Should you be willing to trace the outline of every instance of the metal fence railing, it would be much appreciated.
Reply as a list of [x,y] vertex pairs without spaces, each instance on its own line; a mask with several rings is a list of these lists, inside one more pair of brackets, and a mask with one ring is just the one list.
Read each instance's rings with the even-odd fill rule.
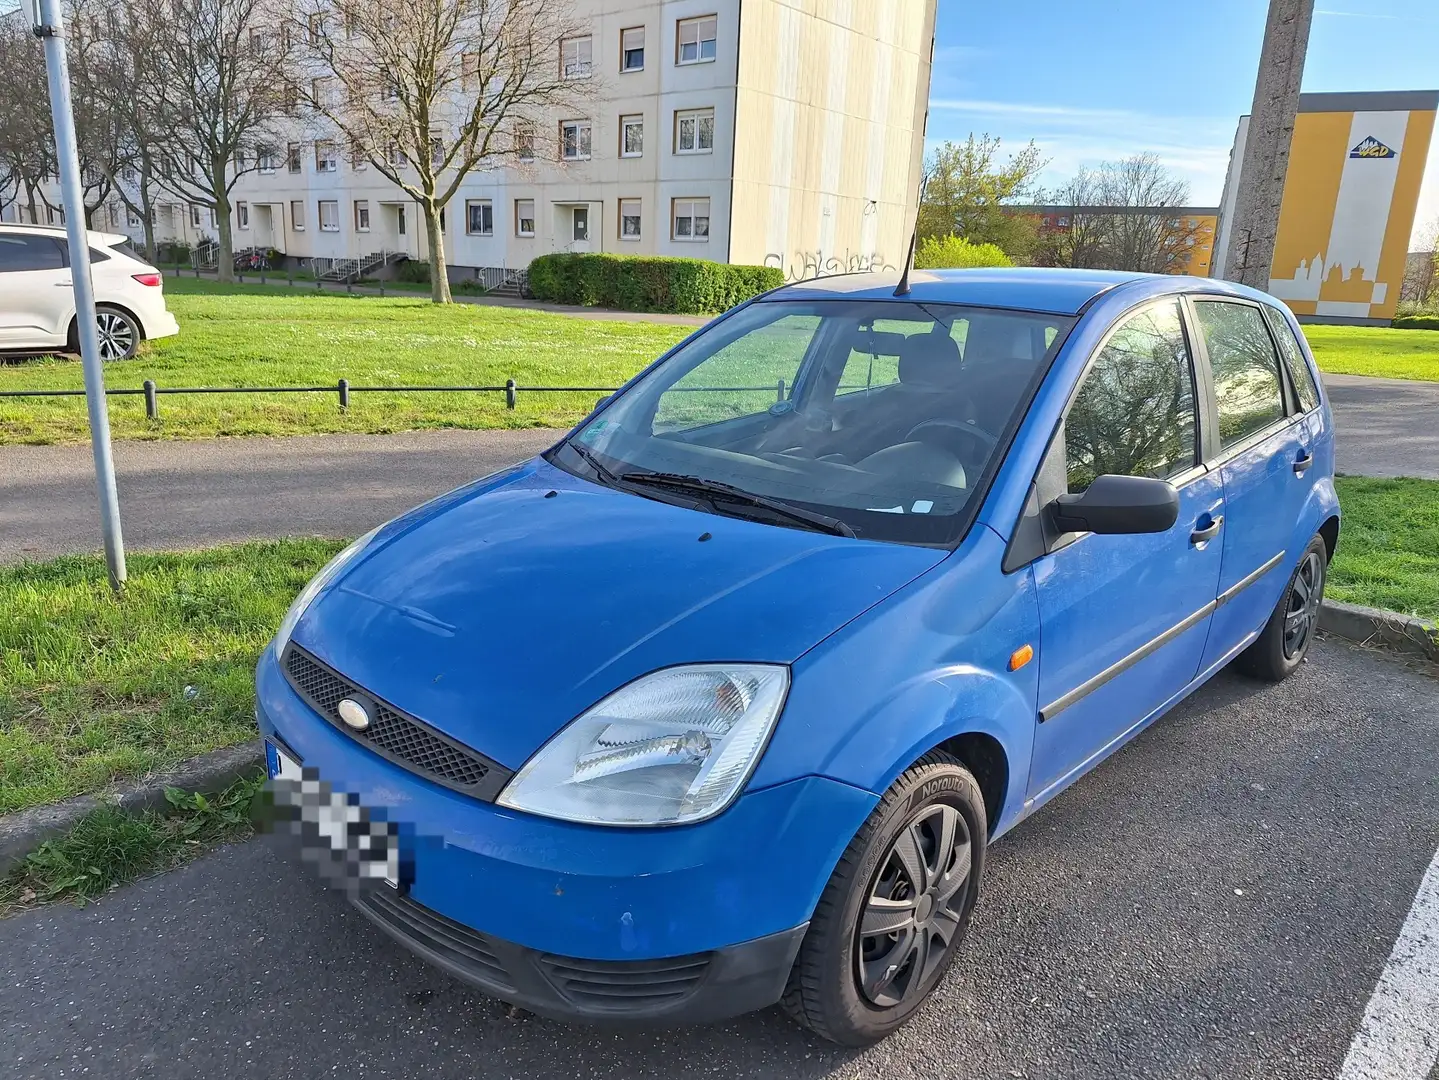
[[[352,393],[501,393],[505,395],[507,409],[515,410],[520,393],[594,393],[608,396],[619,388],[591,386],[523,386],[511,378],[502,385],[425,386],[421,385],[353,385],[343,377],[334,384],[319,385],[266,387],[160,387],[154,380],[146,379],[139,388],[106,388],[106,396],[143,396],[147,418],[159,419],[159,395],[192,394],[262,394],[317,393],[336,395],[341,410],[348,409]],[[721,393],[775,393],[775,401],[785,401],[787,392],[785,380],[781,379],[771,386],[721,387],[672,387],[670,392]],[[85,389],[47,389],[43,390],[0,390],[0,399],[18,398],[84,397]]]

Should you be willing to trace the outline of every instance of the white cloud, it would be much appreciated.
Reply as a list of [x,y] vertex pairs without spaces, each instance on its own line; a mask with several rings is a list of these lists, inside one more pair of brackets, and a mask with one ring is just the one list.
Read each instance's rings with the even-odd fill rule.
[[1151,151],[1190,183],[1192,201],[1197,204],[1217,204],[1220,198],[1236,121],[1234,117],[1159,116],[1130,109],[1092,108],[1056,103],[1005,102],[944,97],[931,99],[930,143],[963,138],[970,130],[997,135],[1009,144],[1023,144],[1032,139],[1050,161],[1040,182],[1056,187],[1081,167]]

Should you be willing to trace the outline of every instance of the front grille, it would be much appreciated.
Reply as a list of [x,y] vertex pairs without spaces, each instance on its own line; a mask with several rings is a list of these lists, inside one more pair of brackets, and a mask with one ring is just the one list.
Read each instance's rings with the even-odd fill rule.
[[697,987],[707,971],[710,959],[709,953],[690,956],[638,961],[597,961],[545,955],[538,959],[539,965],[559,993],[573,1003],[593,1011],[611,1010],[628,1012],[643,1006],[662,1007],[677,1003]]
[[485,936],[418,903],[386,886],[377,886],[360,891],[359,901],[369,912],[403,938],[430,951],[480,984],[501,991],[514,991],[508,974]]
[[[507,769],[364,691],[293,643],[285,651],[283,668],[291,685],[308,704],[342,732],[386,758],[437,783],[491,802],[511,776]],[[342,722],[336,706],[346,696],[373,703],[372,720],[368,727],[358,732]]]

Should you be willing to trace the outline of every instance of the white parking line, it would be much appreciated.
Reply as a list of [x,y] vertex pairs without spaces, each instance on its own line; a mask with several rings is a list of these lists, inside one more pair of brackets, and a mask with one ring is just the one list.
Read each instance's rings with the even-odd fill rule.
[[1339,1080],[1425,1080],[1439,1056],[1439,851],[1421,881],[1414,901],[1379,980],[1339,1074]]

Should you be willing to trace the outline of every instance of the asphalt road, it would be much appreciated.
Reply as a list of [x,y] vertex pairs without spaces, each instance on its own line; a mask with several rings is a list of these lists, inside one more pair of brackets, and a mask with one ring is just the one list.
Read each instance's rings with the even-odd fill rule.
[[1326,374],[1323,380],[1336,417],[1336,468],[1343,473],[1383,477],[1412,476],[1439,479],[1439,382],[1409,381]]
[[[438,494],[537,453],[555,441],[558,432],[534,429],[487,431],[424,431],[375,436],[334,435],[182,441],[120,441],[113,446],[125,541],[132,550],[176,549],[271,536],[356,536]],[[89,446],[0,446],[0,562],[100,549],[99,510]]]
[[[321,436],[116,443],[115,456],[126,543],[133,549],[175,549],[258,537],[302,535],[353,536],[437,494],[538,452],[560,435],[555,431],[428,431],[376,436]],[[0,562],[99,549],[98,512],[89,447],[0,446]],[[1325,380],[1336,413],[1338,471],[1362,475],[1439,477],[1439,384],[1328,375]]]
[[1297,675],[1276,688],[1225,674],[997,845],[963,958],[918,1020],[885,1044],[856,1054],[811,1039],[774,1010],[706,1029],[630,1033],[553,1023],[508,1009],[425,967],[260,841],[227,847],[175,872],[127,888],[86,909],[54,906],[0,921],[0,1077],[422,1076],[440,1078],[713,1077],[1212,1078],[1310,1080],[1335,1077],[1439,839],[1439,682],[1386,656],[1325,640]]

